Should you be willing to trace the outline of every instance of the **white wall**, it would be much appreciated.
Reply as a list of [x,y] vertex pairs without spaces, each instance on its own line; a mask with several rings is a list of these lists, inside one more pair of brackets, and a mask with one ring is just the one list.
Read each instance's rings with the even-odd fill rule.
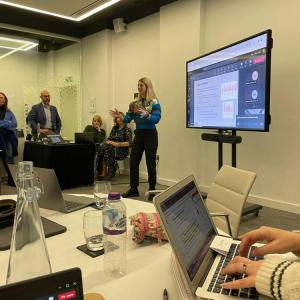
[[[259,1],[219,0],[180,0],[161,8],[159,13],[130,24],[125,34],[116,34],[112,31],[105,31],[86,38],[82,41],[83,73],[84,120],[89,123],[91,118],[88,108],[89,98],[97,95],[97,112],[103,116],[108,128],[112,124],[106,110],[116,107],[125,111],[136,89],[137,79],[145,75],[152,79],[162,106],[162,119],[158,126],[159,136],[159,181],[163,183],[172,183],[191,173],[195,174],[203,190],[207,190],[217,171],[217,144],[204,142],[200,138],[202,131],[185,129],[185,61],[268,28],[273,29],[274,47],[272,58],[271,109],[272,121],[270,133],[241,133],[244,142],[238,146],[237,166],[258,172],[258,178],[252,190],[251,201],[268,206],[300,213],[300,206],[297,193],[297,185],[299,168],[298,149],[299,145],[298,136],[300,122],[298,117],[299,107],[297,88],[300,84],[298,70],[300,63],[297,59],[300,46],[296,12],[300,10],[300,4],[295,0],[290,0],[288,5],[270,0]],[[225,146],[225,162],[230,163],[230,148]],[[144,165],[141,171],[145,172]]]
[[31,98],[39,83],[39,64],[41,57],[34,48],[32,51],[19,53],[15,53],[0,60],[1,78],[1,86],[0,90],[6,94],[8,98],[8,106],[16,116],[18,123],[18,128],[25,128],[24,109],[24,103],[31,100]]
[[45,56],[45,69],[46,71],[42,83],[45,85],[40,89],[48,89],[51,95],[51,103],[57,107],[62,121],[62,130],[61,132],[62,136],[68,139],[74,139],[74,132],[81,130],[82,113],[81,90],[81,43],[76,43],[57,51],[50,51]]
[[94,112],[90,112],[90,101],[96,101],[96,114],[100,114],[103,119],[104,123],[104,127],[107,131],[111,128],[107,125],[108,117],[108,109],[112,109],[110,103],[113,103],[112,94],[112,65],[111,58],[112,54],[111,37],[111,31],[107,30],[83,39],[82,44],[82,97],[83,101],[82,114],[82,128],[91,123]]
[[[269,133],[241,133],[243,140],[242,144],[237,147],[238,151],[237,162],[239,167],[254,170],[259,175],[252,191],[255,201],[294,212],[300,212],[300,204],[297,186],[298,186],[300,165],[299,152],[300,141],[298,137],[300,130],[299,112],[300,108],[299,96],[300,72],[300,62],[298,58],[300,51],[300,38],[298,21],[300,5],[299,1],[291,0],[284,2],[268,0],[261,1],[257,0],[248,1],[229,0],[225,1],[211,0],[207,2],[205,21],[205,51],[209,51],[269,28],[273,30],[274,47],[272,53],[271,105],[271,111],[272,121]],[[213,164],[213,160],[210,156],[205,165]],[[207,144],[203,148],[208,152],[211,146]]]

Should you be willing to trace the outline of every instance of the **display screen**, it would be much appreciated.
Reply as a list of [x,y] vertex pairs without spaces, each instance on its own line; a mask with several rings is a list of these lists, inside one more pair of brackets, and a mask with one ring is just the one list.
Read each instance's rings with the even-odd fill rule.
[[186,66],[187,76],[186,124],[188,128],[228,129],[237,130],[269,131],[270,117],[270,84],[271,52],[272,44],[271,29],[225,47],[187,62]]
[[205,206],[194,181],[192,181],[170,196],[164,201],[162,201],[160,205],[168,226],[169,233],[173,238],[174,247],[175,246],[188,275],[190,280],[193,280],[209,250],[210,245],[216,234],[215,229],[209,216]]
[[61,136],[59,135],[48,135],[47,138],[49,142],[49,143],[56,144],[61,143],[63,140]]
[[64,300],[68,299],[73,300],[82,300],[84,299],[83,295],[82,278],[81,272],[79,268],[73,268],[71,269],[65,270],[58,272],[17,282],[0,287],[0,299],[9,299],[32,300]]

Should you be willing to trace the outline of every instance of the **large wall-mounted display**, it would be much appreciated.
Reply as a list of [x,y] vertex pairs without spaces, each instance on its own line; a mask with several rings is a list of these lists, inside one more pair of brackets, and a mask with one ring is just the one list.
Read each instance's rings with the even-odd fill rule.
[[204,128],[209,129],[236,130],[269,131],[270,117],[270,76],[271,64],[272,32],[270,29],[227,46],[191,60],[186,63],[187,88],[186,111],[186,126],[189,128]]

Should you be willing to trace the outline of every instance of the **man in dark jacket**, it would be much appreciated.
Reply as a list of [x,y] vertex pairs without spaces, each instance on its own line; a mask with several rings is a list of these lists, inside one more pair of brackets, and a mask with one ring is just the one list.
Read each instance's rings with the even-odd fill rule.
[[59,134],[61,129],[61,120],[59,116],[58,112],[55,106],[50,105],[50,96],[49,91],[45,90],[41,92],[40,97],[42,101],[41,103],[33,106],[26,119],[27,124],[31,127],[33,136],[35,136],[39,134],[43,135],[47,135],[47,134],[52,132]]

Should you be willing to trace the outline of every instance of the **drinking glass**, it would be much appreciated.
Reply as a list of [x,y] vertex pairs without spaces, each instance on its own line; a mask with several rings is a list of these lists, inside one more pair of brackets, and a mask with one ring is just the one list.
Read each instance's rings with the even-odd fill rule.
[[108,193],[111,191],[111,184],[110,182],[100,181],[96,181],[94,185],[94,197],[97,208],[101,210],[105,206],[107,198]]
[[83,218],[83,229],[86,242],[87,248],[92,251],[98,251],[102,249],[103,247],[103,242],[102,238],[103,234],[102,223],[102,212],[98,210],[90,210],[86,212],[85,211]]

